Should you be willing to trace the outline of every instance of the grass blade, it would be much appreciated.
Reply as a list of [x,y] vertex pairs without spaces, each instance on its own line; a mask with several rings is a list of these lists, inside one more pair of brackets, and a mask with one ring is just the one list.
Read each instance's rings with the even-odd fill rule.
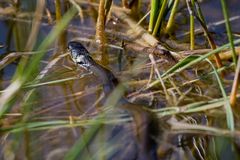
[[235,63],[235,67],[237,64],[237,58],[235,48],[234,46],[232,33],[230,24],[229,19],[228,11],[227,8],[225,0],[221,0],[221,3],[224,17],[226,26],[227,33],[230,44],[230,47],[232,51],[232,56],[233,62]]

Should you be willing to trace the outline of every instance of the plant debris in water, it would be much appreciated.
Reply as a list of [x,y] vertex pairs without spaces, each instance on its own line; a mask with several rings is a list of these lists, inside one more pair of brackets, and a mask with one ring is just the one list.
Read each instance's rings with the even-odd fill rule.
[[[239,137],[239,71],[240,65],[238,56],[240,39],[238,33],[240,15],[238,10],[239,2],[232,0],[226,5],[225,0],[213,1],[198,1],[194,0],[178,1],[157,0],[147,1],[113,1],[109,0],[91,1],[76,0],[62,1],[58,0],[54,1],[41,0],[37,1],[12,1],[2,0],[0,4],[0,26],[1,30],[0,51],[1,90],[0,95],[0,130],[1,136],[0,159],[128,159],[221,159],[227,156],[231,159],[238,159]],[[81,68],[71,60],[67,46],[69,41],[76,41],[85,47],[95,62],[109,71],[119,80],[120,84],[112,89],[109,95],[105,93],[103,78],[110,80],[113,76],[95,75],[94,71]]]

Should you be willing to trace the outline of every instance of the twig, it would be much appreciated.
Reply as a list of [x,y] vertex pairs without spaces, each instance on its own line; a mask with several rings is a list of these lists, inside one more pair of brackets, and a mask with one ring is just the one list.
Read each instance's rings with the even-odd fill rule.
[[230,97],[230,103],[233,108],[236,104],[237,93],[240,79],[240,55],[238,58],[238,62],[235,74],[233,83],[231,92]]

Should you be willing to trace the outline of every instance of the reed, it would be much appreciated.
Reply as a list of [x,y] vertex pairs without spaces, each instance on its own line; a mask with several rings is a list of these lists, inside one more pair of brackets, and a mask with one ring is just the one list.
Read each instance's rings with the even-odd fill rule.
[[236,66],[237,64],[237,58],[235,49],[233,39],[231,28],[229,20],[229,18],[227,6],[225,0],[221,0],[222,9],[225,21],[226,28],[228,37],[230,43],[230,47],[232,51],[232,57],[233,61],[235,64]]
[[[229,42],[217,47],[216,39],[210,31],[202,12],[201,3],[196,0],[186,0],[187,6],[178,0],[152,0],[147,3],[143,1],[134,0],[135,5],[126,0],[122,0],[122,5],[111,0],[90,1],[78,0],[61,1],[57,0],[52,4],[55,12],[51,11],[45,0],[41,0],[31,3],[32,8],[30,14],[22,11],[27,1],[5,2],[11,7],[3,10],[0,4],[0,16],[19,24],[9,28],[9,46],[0,44],[0,52],[6,48],[6,53],[1,54],[0,69],[1,73],[6,74],[12,63],[16,64],[15,73],[9,77],[1,77],[0,85],[4,89],[0,90],[0,132],[3,136],[2,143],[3,147],[0,158],[7,157],[8,153],[17,155],[19,149],[23,148],[22,156],[30,159],[42,152],[42,148],[38,146],[42,139],[49,139],[48,135],[59,130],[67,134],[65,141],[70,144],[68,149],[64,151],[64,159],[68,160],[81,159],[107,159],[119,151],[119,139],[129,133],[114,133],[114,138],[109,141],[105,140],[106,134],[110,134],[107,127],[130,124],[134,119],[125,112],[116,112],[115,107],[122,96],[133,101],[139,98],[151,98],[152,108],[146,105],[142,107],[155,115],[159,122],[171,125],[170,134],[201,135],[199,139],[207,136],[206,140],[217,137],[230,138],[234,141],[240,134],[237,127],[239,118],[233,115],[238,113],[237,109],[231,107],[237,106],[237,99],[239,99],[239,77],[240,59],[236,55],[239,50],[240,39],[234,39],[231,29],[227,6],[225,0],[221,0],[222,10],[224,17]],[[108,55],[109,62],[113,61],[118,63],[111,63],[106,67],[118,66],[120,72],[114,72],[115,75],[121,77],[122,82],[109,97],[98,96],[101,90],[100,86],[90,73],[86,73],[73,67],[72,63],[68,61],[68,53],[58,48],[66,49],[67,40],[55,44],[65,30],[68,35],[62,37],[80,41],[93,50],[92,55],[99,59],[99,54],[95,54],[96,38],[104,48],[103,53]],[[180,27],[176,25],[180,20],[179,25],[190,25],[187,30],[190,35],[187,40],[187,49],[182,47],[180,51],[169,46],[167,42],[178,43],[175,39]],[[200,34],[204,33],[207,49],[199,49],[197,32],[196,28],[198,22],[200,29]],[[208,124],[204,125],[199,123],[189,124],[187,117],[192,118],[196,115],[204,115]],[[224,77],[219,75],[226,70],[235,74],[232,86]],[[43,99],[45,93],[57,86],[56,94],[61,91],[60,96]],[[182,9],[187,12],[187,23],[180,21]],[[213,84],[218,93],[205,94],[205,89],[212,87]],[[181,76],[185,72],[190,73],[194,72],[194,78]],[[50,156],[62,148],[58,146],[52,153],[47,152]],[[78,14],[81,18],[71,23],[71,20]],[[51,19],[56,18],[51,24],[46,23],[47,18]],[[222,52],[227,53],[227,57],[220,59]],[[166,54],[171,54],[174,61],[170,61]],[[131,93],[124,95],[125,90],[130,88]],[[16,51],[10,51],[13,42]],[[204,82],[203,86],[197,84],[197,82]],[[209,141],[207,145],[217,145]],[[237,156],[239,153],[232,151],[231,153]],[[53,52],[60,54],[56,55],[47,54]],[[63,141],[57,135],[56,140]],[[94,103],[87,98],[95,99]],[[220,151],[225,147],[219,146]],[[218,123],[219,118],[224,120]],[[88,24],[94,28],[89,29]],[[208,153],[214,151],[204,150]],[[134,53],[134,58],[129,58]],[[60,12],[66,9],[64,14]],[[232,88],[231,94],[228,88]],[[36,136],[41,135],[37,140]],[[136,13],[131,15],[131,11]],[[25,32],[26,28],[30,32]],[[179,45],[183,45],[182,40]]]

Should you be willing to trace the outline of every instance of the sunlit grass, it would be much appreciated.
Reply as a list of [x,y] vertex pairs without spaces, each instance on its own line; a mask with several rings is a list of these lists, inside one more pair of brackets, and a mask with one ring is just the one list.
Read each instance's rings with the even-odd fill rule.
[[[97,135],[102,134],[101,130],[104,125],[125,125],[126,123],[133,122],[133,118],[127,114],[117,114],[112,112],[117,106],[119,99],[123,96],[126,89],[131,88],[130,82],[122,82],[129,85],[127,87],[121,85],[109,96],[104,104],[95,103],[92,107],[97,110],[93,115],[89,116],[87,111],[80,115],[71,111],[71,105],[68,101],[69,96],[74,98],[70,102],[79,100],[73,96],[80,97],[99,90],[88,88],[78,93],[73,92],[79,89],[83,78],[90,76],[87,74],[66,77],[62,76],[55,76],[57,73],[50,73],[49,69],[53,67],[57,62],[63,59],[67,59],[67,53],[53,58],[50,57],[47,65],[40,69],[41,60],[46,54],[49,48],[67,27],[70,22],[78,11],[81,19],[81,25],[84,21],[85,7],[89,5],[97,11],[99,6],[98,3],[92,2],[88,4],[84,1],[75,1],[71,0],[70,3],[78,8],[70,8],[62,17],[60,13],[60,1],[56,1],[57,13],[56,12],[57,23],[48,35],[35,47],[34,52],[21,52],[29,57],[24,63],[19,63],[16,73],[7,87],[1,91],[0,100],[0,116],[3,123],[0,132],[5,135],[13,135],[13,141],[20,142],[17,137],[22,137],[22,134],[29,133],[43,133],[60,129],[80,130],[80,134],[74,135],[74,141],[66,153],[64,159],[92,158],[107,157],[116,151],[117,145],[115,141],[111,142],[107,142],[100,138],[100,144],[103,148],[96,149],[96,153],[85,153]],[[233,63],[221,67],[216,69],[215,64],[208,59],[213,55],[217,54],[222,51],[231,48],[234,53],[234,46],[240,45],[240,39],[233,40],[231,31],[228,22],[229,17],[225,15],[225,19],[227,23],[227,30],[229,38],[229,43],[218,47],[209,52],[204,55],[194,55],[181,59],[168,69],[162,70],[158,69],[157,59],[151,57],[152,63],[154,64],[155,72],[158,78],[154,79],[154,73],[140,85],[139,94],[143,91],[144,97],[153,96],[164,99],[161,103],[165,105],[163,108],[151,109],[147,106],[142,106],[147,110],[156,115],[161,122],[168,123],[172,126],[172,131],[178,133],[185,133],[202,134],[229,137],[235,137],[239,136],[239,132],[234,123],[233,111],[230,105],[228,93],[225,86],[224,77],[219,76],[219,73],[230,68],[236,64],[236,55],[233,54]],[[101,0],[102,17],[100,25],[102,34],[107,30],[107,36],[111,35],[116,36],[109,28],[105,29],[102,25],[108,25],[112,19],[107,19],[107,14],[117,16],[117,25],[123,23],[125,27],[124,30],[129,32],[121,34],[123,41],[134,43],[141,46],[152,48],[157,51],[156,45],[159,45],[159,34],[161,37],[162,32],[171,34],[176,14],[180,12],[178,9],[179,1],[171,1],[164,0],[159,4],[160,1],[151,1],[150,20],[146,19],[149,13],[144,13],[138,24],[130,17],[128,9],[123,9],[110,1],[106,7]],[[71,94],[60,97],[49,97],[49,101],[53,103],[49,103],[52,108],[49,112],[56,112],[61,109],[53,107],[58,105],[56,99],[66,99],[64,114],[60,118],[53,115],[52,119],[48,119],[44,111],[40,114],[35,113],[36,110],[46,110],[41,105],[47,101],[41,102],[40,98],[36,96],[38,89],[46,88],[50,90],[51,85],[55,86],[65,86],[68,82],[77,81],[77,86],[72,86]],[[209,112],[219,112],[226,116],[226,124],[219,126],[215,126],[210,123],[208,126],[197,124],[189,124],[185,122],[175,121],[170,122],[163,118],[199,114],[204,114]],[[216,80],[215,84],[221,91],[221,97],[208,97],[199,92],[199,96],[204,100],[195,100],[190,93],[198,94],[191,89],[195,87],[194,82],[201,81],[201,78],[210,77],[210,76]],[[196,66],[201,66],[201,62],[206,62],[212,68],[202,76],[198,77],[194,80],[190,79],[186,82],[174,82],[174,76],[178,77],[179,73],[183,73],[187,69],[194,70]],[[139,74],[138,72],[148,69],[146,66],[145,61],[141,61],[141,70],[136,70],[135,65],[140,62],[136,60],[132,63],[135,64],[125,70],[133,77]],[[8,64],[13,62],[19,57],[25,57],[19,52],[13,52],[12,57],[5,57],[0,65],[2,71]],[[192,50],[195,48],[195,41],[194,25],[195,23],[194,16],[190,14],[190,22],[191,26],[190,33],[191,40],[189,45]],[[208,33],[205,20],[199,8],[197,13],[203,24],[204,33]],[[118,46],[121,43],[111,44],[111,39],[108,43],[118,49],[123,50],[124,46]],[[165,29],[165,22],[168,16],[166,12],[169,12],[169,19]],[[14,123],[10,123],[10,118],[17,119]],[[19,110],[12,112],[12,110],[16,105]],[[177,52],[168,52],[175,55],[180,54]],[[239,97],[235,90],[235,99]],[[77,115],[72,120],[72,113]],[[178,102],[184,101],[184,103],[169,103],[172,102]],[[50,79],[46,78],[47,74],[50,74]],[[29,119],[32,114],[37,116]],[[192,0],[191,2],[192,6],[196,1]],[[151,91],[152,87],[158,91]],[[141,81],[138,79],[133,81],[136,82]],[[192,87],[184,89],[188,85]],[[94,105],[102,105],[98,108]],[[101,34],[97,36],[104,38]],[[70,88],[61,87],[66,90]],[[226,6],[222,5],[225,11]],[[81,8],[81,4],[86,5]],[[95,43],[93,39],[90,43]],[[147,74],[151,72],[149,68]],[[107,13],[103,13],[104,9]],[[157,85],[161,82],[161,86]],[[49,107],[47,103],[45,107]]]
[[[38,65],[43,56],[46,53],[41,50],[46,50],[54,41],[55,39],[62,31],[67,25],[75,14],[76,13],[75,9],[70,9],[65,15],[62,20],[45,39],[40,45],[37,50],[42,52],[39,53],[34,55],[29,62],[27,66],[27,70],[24,70],[24,73],[16,73],[18,74],[13,82],[6,88],[4,93],[1,95],[0,100],[0,106],[2,106],[2,108],[0,108],[0,116],[1,118],[5,112],[11,108],[13,103],[12,103],[16,94],[27,81],[31,76],[33,73],[34,75],[38,68]],[[22,67],[21,64],[17,67]]]

